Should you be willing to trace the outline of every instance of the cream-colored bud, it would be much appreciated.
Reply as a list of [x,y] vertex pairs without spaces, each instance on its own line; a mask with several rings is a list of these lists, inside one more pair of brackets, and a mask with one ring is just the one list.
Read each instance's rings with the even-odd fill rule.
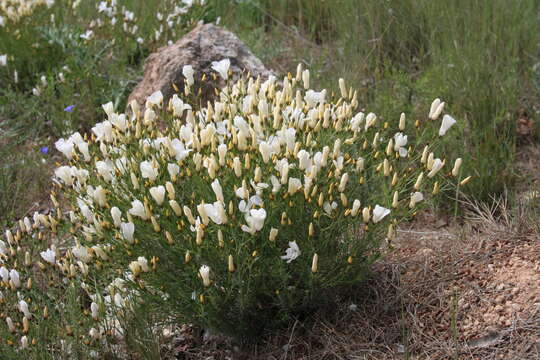
[[232,255],[229,255],[228,258],[228,271],[232,273],[233,272],[235,271],[234,260]]
[[347,99],[348,98],[348,94],[345,82],[343,78],[340,78],[338,82],[339,82],[339,86],[341,94],[341,96],[343,99]]
[[262,178],[262,172],[260,167],[257,167],[255,170],[254,177],[254,181],[257,183],[261,182]]
[[310,223],[308,227],[308,234],[311,238],[315,233],[314,227],[313,223]]
[[399,130],[403,131],[405,128],[406,122],[406,118],[405,113],[401,113],[399,123]]
[[176,200],[170,200],[169,203],[170,206],[174,212],[176,216],[181,216],[182,214],[182,210],[180,206]]
[[462,160],[461,158],[457,158],[455,162],[454,166],[452,170],[452,176],[457,177],[459,173],[460,168],[462,164]]
[[420,173],[415,183],[414,188],[415,190],[419,190],[421,186],[424,174],[423,172],[421,173]]
[[348,205],[348,201],[347,197],[344,193],[340,193],[340,199],[343,206],[346,207]]
[[427,160],[428,152],[429,147],[426,145],[423,150],[421,158],[421,163],[425,164]]
[[175,190],[173,184],[169,181],[167,181],[165,186],[168,196],[169,199],[172,200],[175,198]]
[[242,165],[238,156],[233,159],[233,168],[236,176],[240,178],[242,175]]
[[191,209],[186,206],[184,204],[183,209],[184,214],[190,223],[191,225],[195,225],[195,219],[192,214]]
[[140,273],[141,271],[141,269],[140,265],[138,261],[133,261],[129,264],[129,268],[130,270],[136,278]]
[[353,202],[353,206],[351,212],[351,216],[355,217],[358,213],[360,209],[361,204],[360,200],[356,199]]
[[192,257],[192,256],[189,250],[187,251],[186,251],[184,259],[185,264],[187,264],[191,261]]
[[397,184],[398,180],[398,176],[397,172],[394,172],[392,179],[391,186],[395,186]]
[[276,238],[278,234],[278,229],[274,228],[271,228],[270,230],[269,237],[269,241],[275,241]]
[[397,208],[399,204],[399,195],[398,191],[395,191],[393,195],[393,199],[392,206],[393,208]]
[[383,162],[383,174],[385,177],[390,175],[390,165],[388,159],[385,158]]
[[198,245],[202,245],[203,241],[204,234],[204,230],[202,226],[200,224],[196,229],[196,244]]
[[139,189],[139,184],[138,180],[136,176],[132,171],[130,174],[131,181],[134,189]]
[[469,176],[460,182],[460,186],[462,186],[466,184],[471,180],[472,176]]
[[368,223],[370,219],[370,212],[369,208],[365,207],[364,206],[362,213],[364,223]]
[[426,166],[427,170],[432,170],[435,158],[434,157],[434,153],[430,152],[427,158]]
[[419,202],[425,199],[422,193],[420,192],[416,192],[412,194],[411,194],[409,206],[411,209]]
[[338,191],[341,192],[345,191],[345,189],[349,179],[349,177],[348,173],[344,173],[341,178],[340,183],[338,187]]
[[318,269],[318,255],[319,254],[315,253],[312,260],[312,265],[311,269],[312,273],[316,273]]
[[221,229],[219,229],[217,234],[218,236],[218,246],[222,248],[223,248],[225,244],[224,241],[223,233]]
[[434,184],[432,193],[433,195],[437,195],[439,193],[440,189],[440,187],[438,182],[437,180]]
[[391,138],[388,143],[387,147],[386,148],[386,154],[387,156],[391,156],[393,154],[393,150],[394,146],[393,139]]

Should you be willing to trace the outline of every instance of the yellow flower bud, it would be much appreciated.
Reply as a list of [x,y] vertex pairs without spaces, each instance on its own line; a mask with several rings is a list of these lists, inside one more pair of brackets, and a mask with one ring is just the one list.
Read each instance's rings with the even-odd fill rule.
[[312,266],[311,269],[312,273],[316,273],[318,269],[318,255],[316,252],[313,256],[312,262]]
[[228,260],[228,271],[231,272],[231,273],[235,271],[234,260],[232,255],[229,255]]

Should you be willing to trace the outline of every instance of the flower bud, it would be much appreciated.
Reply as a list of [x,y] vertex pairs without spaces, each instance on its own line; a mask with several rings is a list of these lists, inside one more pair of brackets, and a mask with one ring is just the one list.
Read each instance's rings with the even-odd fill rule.
[[229,255],[228,260],[228,271],[231,272],[231,273],[235,271],[234,260],[232,255]]
[[458,176],[460,168],[462,164],[462,160],[461,158],[457,158],[455,162],[454,166],[452,170],[452,176],[456,177],[457,176]]
[[278,234],[278,229],[274,228],[271,228],[269,235],[269,241],[275,241],[276,238]]
[[312,273],[316,273],[318,269],[318,255],[319,254],[315,253],[312,260],[312,265],[311,269]]

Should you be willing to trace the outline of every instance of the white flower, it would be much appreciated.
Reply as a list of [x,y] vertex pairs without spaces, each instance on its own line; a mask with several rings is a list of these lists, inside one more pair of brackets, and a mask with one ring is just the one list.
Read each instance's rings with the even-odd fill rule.
[[262,209],[252,209],[249,211],[249,215],[246,215],[246,221],[248,226],[242,224],[242,230],[251,234],[261,230],[264,224],[264,221],[267,215],[265,209],[261,208]]
[[0,66],[6,66],[7,64],[7,56],[5,53],[4,55],[0,55]]
[[9,271],[6,267],[2,266],[1,268],[0,266],[0,277],[1,277],[3,282],[8,283],[9,281]]
[[429,118],[433,120],[435,120],[439,117],[443,110],[445,103],[443,102],[438,98],[437,98],[432,102],[429,113]]
[[191,109],[190,105],[185,103],[179,98],[177,94],[174,94],[171,100],[170,101],[171,106],[173,110],[173,115],[177,117],[181,117],[182,116],[184,111],[186,110],[190,110]]
[[424,198],[423,194],[420,192],[416,192],[412,194],[411,195],[410,200],[409,207],[412,208],[419,202],[425,199]]
[[109,118],[114,112],[114,106],[112,102],[109,102],[105,104],[102,104],[102,107],[104,111],[107,115]]
[[91,315],[94,320],[98,320],[99,314],[99,307],[97,303],[93,302],[92,302],[90,306],[91,311]]
[[115,206],[113,206],[111,210],[111,215],[113,219],[114,226],[119,227],[120,227],[120,223],[122,222],[122,213],[119,208],[118,208]]
[[407,156],[408,151],[405,146],[407,145],[408,137],[402,133],[396,133],[394,136],[394,151],[397,151],[401,157],[403,157]]
[[391,213],[390,209],[385,208],[378,205],[376,205],[373,211],[373,217],[372,219],[374,223],[378,223],[380,221],[385,217]]
[[349,177],[348,173],[344,173],[341,178],[340,183],[338,187],[338,191],[340,192],[344,192],[349,179]]
[[14,269],[12,269],[9,273],[11,282],[16,288],[20,287],[21,283],[20,282],[20,277],[18,272]]
[[98,141],[111,142],[113,141],[113,132],[112,123],[107,120],[100,123],[98,123],[91,129],[94,134],[95,134]]
[[6,245],[4,241],[0,240],[0,255],[7,255],[7,249]]
[[443,118],[439,132],[439,136],[442,136],[446,134],[446,133],[449,129],[451,127],[456,123],[456,120],[454,118],[447,114],[446,113],[443,117]]
[[94,34],[92,30],[87,30],[85,33],[80,35],[80,39],[81,38],[85,40],[90,40],[93,36]]
[[309,152],[303,149],[302,149],[297,153],[297,157],[299,160],[299,169],[302,170],[307,170],[311,168],[312,163]]
[[444,166],[444,162],[442,161],[438,158],[437,158],[435,159],[434,159],[431,167],[431,171],[427,174],[428,178],[431,178],[436,175],[437,172]]
[[212,204],[204,204],[204,211],[205,215],[209,217],[213,222],[219,225],[222,224],[226,223],[227,219],[226,213],[222,202],[218,201],[217,201]]
[[202,265],[199,270],[199,273],[203,281],[204,286],[209,286],[211,285],[210,276],[210,267],[206,265]]
[[165,195],[166,190],[164,186],[160,185],[159,186],[150,188],[149,191],[151,195],[158,205],[162,205],[164,201]]
[[288,194],[290,195],[294,195],[302,186],[301,180],[297,178],[290,177],[288,183]]
[[32,318],[32,314],[30,313],[28,305],[26,301],[22,300],[20,300],[18,304],[19,310],[20,311],[22,312],[27,319],[31,319]]
[[111,123],[118,129],[123,132],[127,129],[128,123],[127,119],[125,114],[121,114],[117,115],[118,114],[112,114],[110,118]]
[[452,176],[456,177],[459,173],[459,170],[462,164],[462,160],[461,158],[457,158],[455,162],[454,166],[452,170]]
[[259,150],[263,158],[263,160],[266,164],[270,159],[271,153],[272,152],[272,148],[270,144],[268,142],[262,141],[259,145]]
[[190,86],[194,84],[194,70],[192,66],[190,65],[185,65],[182,70],[182,73],[186,79],[187,84]]
[[77,243],[77,245],[76,246],[72,248],[72,252],[75,257],[85,263],[88,263],[91,259],[92,257],[88,251],[88,248]]
[[184,143],[183,143],[178,139],[174,139],[171,141],[171,145],[174,151],[176,160],[181,161],[187,157],[192,150],[191,149],[187,150],[185,147]]
[[96,169],[98,173],[102,176],[104,180],[108,182],[112,181],[112,180],[114,176],[114,169],[108,162],[102,161],[97,161],[96,164]]
[[148,107],[149,104],[150,106],[154,105],[160,107],[163,102],[163,95],[161,91],[159,90],[149,95],[146,102]]
[[360,200],[356,199],[355,199],[353,203],[353,208],[352,206],[351,214],[353,217],[357,215],[360,209],[361,204]]
[[224,198],[222,188],[218,179],[215,179],[211,184],[212,189],[214,192],[218,201],[224,203]]
[[145,178],[150,179],[148,180],[153,181],[157,178],[158,174],[158,169],[154,167],[152,163],[148,161],[144,161],[140,163],[140,169],[142,177]]
[[72,158],[75,152],[74,151],[74,144],[72,141],[61,138],[55,142],[55,145],[56,149],[69,159],[73,159]]
[[73,183],[72,171],[71,167],[67,166],[61,166],[55,170],[55,176],[62,180],[66,185],[71,186]]
[[377,118],[376,114],[372,113],[370,113],[366,116],[365,121],[366,119],[365,127],[366,132],[371,126],[375,125]]
[[229,69],[230,65],[230,60],[227,58],[217,62],[212,62],[212,69],[219,73],[221,77],[225,80],[227,80],[229,75],[228,74]]
[[53,265],[56,263],[55,256],[56,258],[56,252],[50,249],[45,250],[47,251],[40,252],[40,254],[44,261],[45,261]]
[[136,199],[137,200],[132,201],[132,207],[129,211],[130,214],[137,216],[146,221],[149,217],[143,204],[141,201]]
[[307,90],[304,99],[309,108],[313,108],[314,107],[318,104],[320,103],[324,104],[325,101],[326,91],[316,92],[312,90]]
[[281,259],[286,260],[288,264],[289,263],[296,259],[297,257],[301,255],[301,252],[295,240],[294,242],[288,242],[289,248],[286,249],[286,255],[282,256],[281,255]]
[[27,349],[29,345],[29,343],[28,339],[26,335],[25,335],[23,336],[22,336],[20,341],[21,343],[21,348],[23,349]]
[[167,170],[171,178],[173,178],[177,175],[179,174],[180,168],[177,164],[171,163],[170,162],[167,166]]
[[145,257],[141,256],[142,257],[138,257],[137,261],[139,264],[139,265],[143,272],[147,272],[150,270],[149,268],[147,259]]
[[124,239],[130,243],[134,243],[134,237],[133,237],[135,229],[135,225],[131,222],[125,223],[122,222],[120,226],[122,235]]

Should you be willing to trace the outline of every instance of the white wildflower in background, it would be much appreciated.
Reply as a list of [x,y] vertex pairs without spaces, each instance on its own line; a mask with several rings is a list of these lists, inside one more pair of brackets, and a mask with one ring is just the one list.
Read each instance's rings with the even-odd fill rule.
[[227,80],[229,76],[230,59],[227,58],[220,61],[215,62],[217,61],[212,62],[212,69],[220,74],[221,77],[225,80]]
[[445,114],[443,117],[443,118],[439,132],[439,136],[444,136],[449,129],[456,123],[456,120],[452,117],[449,115]]
[[50,249],[45,250],[47,251],[40,252],[40,256],[47,262],[53,265],[55,265],[56,261],[56,252]]
[[289,248],[286,249],[286,254],[283,256],[281,256],[281,259],[286,260],[287,263],[291,263],[294,260],[299,256],[301,255],[301,252],[296,242],[297,241],[288,242]]
[[7,56],[5,53],[4,55],[0,55],[0,66],[6,66],[7,64]]
[[378,223],[380,221],[385,217],[391,213],[390,209],[385,208],[377,204],[373,210],[373,217],[372,219],[374,223]]

